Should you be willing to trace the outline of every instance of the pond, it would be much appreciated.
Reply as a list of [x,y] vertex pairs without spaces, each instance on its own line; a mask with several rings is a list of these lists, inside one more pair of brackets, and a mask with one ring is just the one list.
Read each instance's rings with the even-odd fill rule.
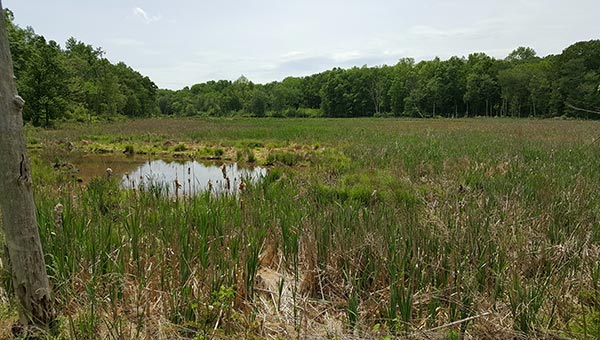
[[93,177],[106,176],[106,172],[109,167],[113,176],[121,177],[121,186],[128,189],[151,188],[159,188],[169,195],[194,195],[209,190],[215,194],[239,192],[241,183],[254,183],[267,175],[267,169],[262,167],[246,167],[236,163],[202,162],[191,160],[180,160],[144,159],[133,157],[88,155],[70,160],[79,171],[79,175],[85,183]]
[[241,185],[250,182],[256,182],[267,174],[267,170],[261,167],[247,168],[241,167],[236,163],[218,165],[201,163],[196,161],[178,162],[168,162],[161,160],[154,160],[145,163],[129,173],[122,176],[122,187],[129,188],[149,187],[157,184],[164,189],[168,190],[169,195],[194,195],[209,190],[214,193],[234,193],[239,191]]

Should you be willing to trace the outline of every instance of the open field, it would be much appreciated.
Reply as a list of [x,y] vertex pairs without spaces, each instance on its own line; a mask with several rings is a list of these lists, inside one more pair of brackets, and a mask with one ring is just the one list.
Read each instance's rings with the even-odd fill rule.
[[[505,339],[514,337],[600,339],[600,140],[600,122],[586,121],[486,119],[445,120],[349,119],[182,119],[159,118],[84,125],[67,125],[58,130],[27,129],[27,139],[34,158],[35,194],[42,241],[60,316],[56,339],[129,339],[290,338],[329,339],[410,337],[420,339],[455,339],[464,338]],[[119,189],[119,179],[104,177],[78,183],[67,168],[50,166],[78,154],[124,152],[148,157],[216,159],[271,166],[269,175],[260,183],[248,185],[239,196],[205,194],[193,197],[170,197],[157,185],[131,191]],[[15,317],[12,303],[0,308],[0,329],[8,329]]]

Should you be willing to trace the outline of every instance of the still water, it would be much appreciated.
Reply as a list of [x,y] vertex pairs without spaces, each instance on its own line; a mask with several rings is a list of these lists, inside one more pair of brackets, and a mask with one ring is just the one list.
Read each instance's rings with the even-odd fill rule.
[[178,162],[169,162],[161,160],[151,160],[122,176],[122,186],[126,188],[146,188],[157,185],[167,190],[169,195],[192,195],[209,190],[214,193],[234,193],[240,190],[242,183],[256,182],[267,174],[267,170],[261,167],[247,168],[240,167],[237,163],[217,165],[201,163],[196,161]]
[[213,194],[238,192],[242,179],[246,184],[258,181],[267,174],[267,169],[260,167],[244,167],[235,163],[206,162],[173,160],[162,160],[158,159],[150,160],[142,158],[111,155],[86,155],[86,156],[70,159],[78,170],[78,176],[84,183],[95,177],[105,176],[108,168],[112,169],[112,175],[121,178],[121,184],[123,188],[158,187],[164,190],[168,190],[168,195],[194,195],[210,189]]

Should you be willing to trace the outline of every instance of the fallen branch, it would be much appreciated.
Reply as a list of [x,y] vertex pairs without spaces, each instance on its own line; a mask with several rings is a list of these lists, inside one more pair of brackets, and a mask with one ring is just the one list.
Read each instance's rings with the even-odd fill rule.
[[439,326],[426,330],[422,331],[422,333],[426,333],[431,332],[450,327],[463,323],[468,322],[475,319],[492,314],[492,312],[486,312],[481,314],[469,317],[459,320],[452,322]]
[[569,108],[579,111],[583,111],[584,112],[596,114],[600,115],[600,112],[586,109],[580,108],[574,106],[569,103],[565,103],[565,105]]

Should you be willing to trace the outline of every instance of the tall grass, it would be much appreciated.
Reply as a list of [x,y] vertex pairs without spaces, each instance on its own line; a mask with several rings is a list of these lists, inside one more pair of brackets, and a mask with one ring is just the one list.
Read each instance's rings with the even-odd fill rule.
[[[537,336],[564,333],[583,339],[593,338],[597,328],[600,246],[600,146],[586,144],[587,137],[598,131],[597,123],[538,121],[482,120],[416,122],[389,120],[318,120],[264,121],[266,125],[285,124],[274,136],[255,129],[257,122],[243,121],[209,121],[220,129],[190,131],[179,139],[198,138],[261,140],[268,143],[319,143],[320,147],[302,167],[275,167],[261,183],[250,184],[241,194],[203,195],[175,199],[158,186],[129,191],[121,189],[116,178],[98,178],[85,185],[68,182],[40,163],[36,196],[41,236],[54,289],[65,325],[62,336],[68,338],[203,338],[267,336],[376,336],[373,332],[394,336],[418,335],[435,328],[454,336],[495,334]],[[332,319],[342,322],[341,329],[331,332]],[[101,134],[119,127],[105,126],[95,133]],[[57,219],[55,208],[59,202],[63,207]],[[122,124],[143,125],[145,120]],[[271,157],[286,165],[286,158]],[[572,299],[583,294],[588,300]],[[67,136],[74,131],[55,132]]]

